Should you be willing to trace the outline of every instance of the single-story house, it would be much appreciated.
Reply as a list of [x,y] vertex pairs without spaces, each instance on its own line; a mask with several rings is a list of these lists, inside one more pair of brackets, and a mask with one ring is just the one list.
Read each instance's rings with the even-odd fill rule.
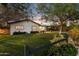
[[7,22],[10,24],[10,35],[13,35],[14,32],[22,32],[31,33],[31,31],[36,31],[40,32],[41,31],[45,31],[46,29],[46,27],[41,24],[37,23],[32,20],[28,19],[23,19],[25,20],[12,21]]

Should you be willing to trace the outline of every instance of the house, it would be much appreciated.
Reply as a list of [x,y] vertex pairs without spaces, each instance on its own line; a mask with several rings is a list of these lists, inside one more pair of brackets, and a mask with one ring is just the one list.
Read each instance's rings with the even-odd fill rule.
[[75,20],[74,19],[74,24],[79,25],[79,19]]
[[41,31],[45,31],[46,29],[44,25],[37,23],[32,20],[26,19],[19,19],[21,20],[11,21],[7,22],[10,24],[10,35],[13,35],[14,32],[22,32],[31,33],[32,31],[36,31],[40,32]]
[[67,20],[66,23],[67,26],[71,26],[72,24],[79,25],[79,20]]
[[72,20],[67,20],[66,22],[66,26],[69,26],[74,23],[73,22]]

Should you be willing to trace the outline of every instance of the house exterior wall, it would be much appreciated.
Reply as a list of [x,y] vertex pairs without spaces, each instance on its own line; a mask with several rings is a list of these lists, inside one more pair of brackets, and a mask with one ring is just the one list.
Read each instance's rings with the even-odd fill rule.
[[45,31],[47,29],[43,26],[41,26],[36,24],[32,22],[28,22],[32,25],[32,31],[40,31],[38,32],[43,31]]
[[[19,32],[17,31],[24,32],[30,33],[31,31],[32,25],[26,21],[22,22],[15,23],[10,25],[10,33],[12,36],[14,32]],[[19,25],[23,26],[23,29],[19,30],[16,29],[16,25],[17,27]]]
[[71,21],[67,21],[66,25],[69,26],[71,25]]
[[39,29],[40,26],[32,22],[28,22],[32,25],[32,31],[40,31],[40,27]]
[[79,24],[79,19],[78,21],[78,26]]
[[[25,32],[30,33],[32,31],[40,31],[38,32],[45,30],[46,28],[34,23],[30,21],[22,21],[24,22],[13,23],[15,24],[10,24],[10,35],[13,35],[14,32],[20,32],[18,31],[22,32]],[[19,30],[16,29],[16,25],[17,27],[18,25],[23,26],[23,29]]]

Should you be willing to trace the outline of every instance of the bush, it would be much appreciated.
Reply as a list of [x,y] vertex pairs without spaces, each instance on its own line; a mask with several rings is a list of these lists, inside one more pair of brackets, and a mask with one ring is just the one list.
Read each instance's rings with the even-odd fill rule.
[[14,32],[13,35],[25,34],[28,34],[25,32]]
[[69,32],[68,32],[71,38],[74,40],[75,44],[77,44],[78,46],[79,40],[79,28],[77,27],[72,28]]
[[50,55],[57,56],[76,56],[77,54],[77,50],[73,45],[69,44],[65,45],[63,45],[59,47],[54,47],[50,48],[49,53]]
[[73,45],[69,44],[67,45],[62,45],[60,48],[60,52],[61,52],[63,56],[76,56],[77,54],[77,50]]
[[31,31],[31,33],[35,34],[36,33],[40,33],[37,31]]
[[77,40],[79,36],[79,29],[78,28],[74,28],[70,30],[69,33],[70,37],[75,40]]
[[47,53],[51,56],[60,56],[61,54],[59,50],[59,47],[54,47],[56,46],[52,47],[49,49],[49,53]]
[[67,38],[68,40],[69,35],[66,33],[62,33],[62,34],[66,40]]

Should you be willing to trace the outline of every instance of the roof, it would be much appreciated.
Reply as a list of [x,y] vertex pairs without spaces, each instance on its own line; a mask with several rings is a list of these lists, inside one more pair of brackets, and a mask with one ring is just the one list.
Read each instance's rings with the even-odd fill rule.
[[16,19],[12,21],[8,21],[8,24],[14,24],[19,22],[28,21],[32,22],[40,26],[44,26],[43,25],[33,21],[34,20],[26,19],[19,19],[21,20]]

